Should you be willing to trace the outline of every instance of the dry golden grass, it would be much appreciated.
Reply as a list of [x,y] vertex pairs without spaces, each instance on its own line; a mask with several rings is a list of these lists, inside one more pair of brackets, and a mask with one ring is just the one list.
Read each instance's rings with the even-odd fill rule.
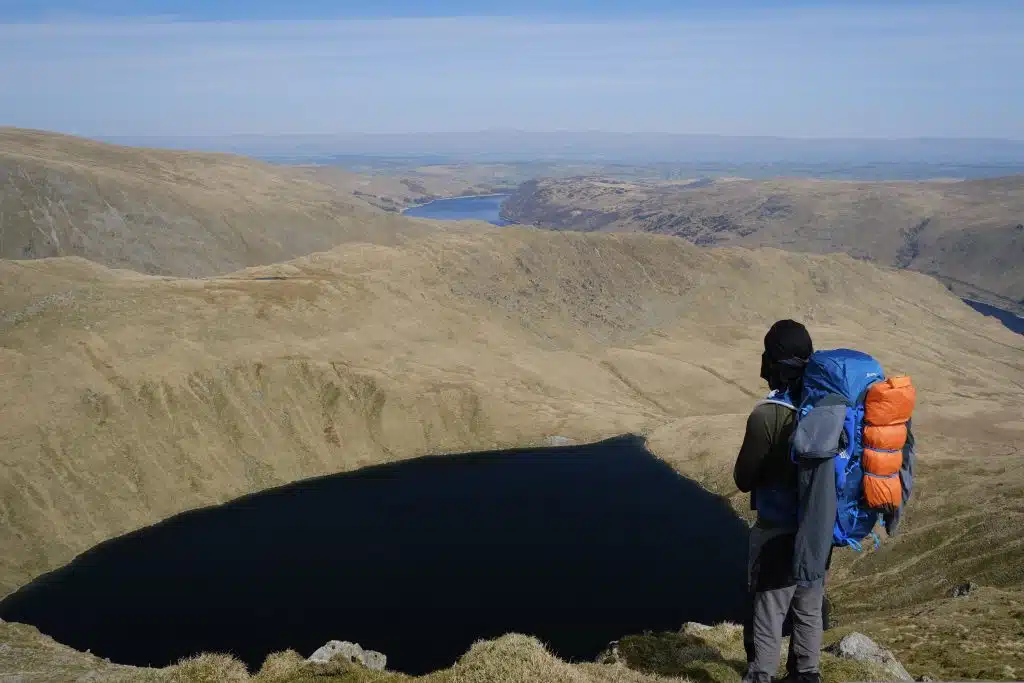
[[[632,431],[646,434],[655,454],[746,510],[729,474],[746,414],[765,388],[757,378],[762,335],[773,320],[792,316],[808,324],[818,347],[852,346],[875,354],[890,371],[911,373],[922,397],[915,421],[920,453],[918,488],[902,533],[874,554],[838,553],[832,584],[843,625],[864,624],[867,633],[905,657],[910,646],[878,635],[887,617],[926,605],[942,605],[952,584],[968,578],[1016,597],[1023,591],[1024,475],[1019,455],[1024,407],[1024,339],[965,306],[936,281],[915,273],[886,271],[844,255],[821,256],[776,250],[702,249],[675,238],[657,235],[556,233],[530,229],[440,228],[418,235],[420,223],[395,217],[398,240],[348,243],[292,261],[203,279],[156,277],[105,268],[81,257],[0,263],[0,596],[101,541],[185,511],[294,480],[432,453],[533,445],[556,433],[583,442]],[[527,647],[525,659],[551,662]],[[267,189],[233,189],[246,198]],[[132,167],[126,175],[156,171]]]
[[300,172],[313,181],[336,189],[386,211],[397,211],[431,201],[438,198],[490,193],[501,187],[514,188],[496,174],[488,174],[485,167],[470,167],[460,172],[458,168],[440,167],[410,167],[402,170],[399,176],[379,174],[363,175],[332,166],[295,166],[295,170]]
[[[954,599],[938,599],[892,611],[879,611],[863,616],[857,622],[838,628],[832,637],[837,638],[849,630],[859,630],[872,633],[895,651],[908,670],[918,676],[928,676],[935,680],[1020,680],[1024,669],[1024,592],[1017,590],[1000,590],[983,586],[967,596]],[[1019,562],[1014,558],[1008,558],[1007,565]]]
[[[271,263],[325,249],[346,241],[394,243],[401,235],[425,231],[423,225],[377,209],[379,192],[387,195],[394,180],[381,179],[354,195],[355,189],[319,182],[307,170],[276,166],[233,155],[183,152],[116,146],[52,133],[0,128],[0,258],[22,259],[61,256],[82,256],[115,268],[130,268],[144,273],[200,276],[221,273],[252,265]],[[417,193],[408,190],[407,200],[415,199]]]
[[[474,234],[442,233],[401,246],[350,245],[285,264],[207,280],[179,280],[118,273],[75,259],[0,263],[5,321],[0,334],[3,391],[0,400],[4,477],[1,482],[0,588],[9,590],[100,541],[191,508],[293,480],[426,453],[523,445],[557,433],[582,441],[634,430],[647,432],[656,453],[685,472],[712,478],[728,494],[727,471],[746,411],[762,389],[757,376],[760,336],[773,319],[792,315],[807,321],[821,346],[848,344],[873,351],[892,369],[912,373],[922,392],[920,439],[928,461],[965,457],[973,439],[983,439],[987,462],[998,455],[997,444],[1016,444],[1024,378],[1020,338],[954,300],[937,283],[920,276],[885,273],[854,259],[739,250],[703,251],[677,239],[650,236],[558,234],[527,230],[490,230]],[[995,471],[976,475],[980,486],[1004,481]],[[949,451],[940,448],[954,437],[966,440]],[[274,273],[288,280],[252,281]]]
[[688,182],[634,182],[595,178],[545,180],[524,185],[503,209],[518,222],[571,230],[640,231],[678,235],[702,245],[774,246],[789,250],[822,253],[841,251],[888,266],[906,267],[942,277],[954,291],[1024,313],[1024,195],[1024,175],[962,182],[863,182],[798,179],[747,180],[729,179],[698,187],[687,187]]

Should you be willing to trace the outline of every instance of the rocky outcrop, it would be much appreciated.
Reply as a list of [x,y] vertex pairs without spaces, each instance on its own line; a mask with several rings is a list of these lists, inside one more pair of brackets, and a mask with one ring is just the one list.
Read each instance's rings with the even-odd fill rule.
[[891,651],[883,649],[868,637],[858,632],[853,632],[844,637],[837,643],[827,648],[826,651],[838,657],[866,663],[872,663],[880,666],[891,680],[908,681],[915,680],[895,657]]
[[952,597],[956,598],[968,596],[978,588],[977,584],[969,581],[956,585],[951,592]]
[[368,669],[381,671],[385,669],[387,659],[385,654],[376,651],[363,649],[359,644],[343,641],[332,640],[317,650],[308,658],[308,662],[321,663],[327,663],[339,658],[358,664]]

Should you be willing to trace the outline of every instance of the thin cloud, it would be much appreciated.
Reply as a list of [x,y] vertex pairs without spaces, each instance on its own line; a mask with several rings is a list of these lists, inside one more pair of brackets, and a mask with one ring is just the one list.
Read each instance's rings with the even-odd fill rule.
[[1015,66],[1024,62],[1024,16],[997,8],[943,9],[806,10],[732,17],[705,17],[699,21],[541,22],[518,18],[438,18],[375,20],[188,22],[148,19],[0,24],[0,123],[49,128],[92,134],[204,133],[297,131],[417,131],[498,128],[651,130],[765,135],[904,136],[923,135],[1024,137],[1024,98]]

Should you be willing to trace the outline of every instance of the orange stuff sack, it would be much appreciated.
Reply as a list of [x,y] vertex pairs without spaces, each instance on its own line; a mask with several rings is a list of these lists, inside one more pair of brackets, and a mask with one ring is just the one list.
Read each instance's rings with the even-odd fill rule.
[[877,477],[870,474],[865,474],[862,481],[864,498],[869,507],[873,509],[880,509],[890,506],[898,508],[902,500],[901,478],[897,476],[883,477]]
[[878,476],[885,477],[896,475],[899,471],[902,465],[902,451],[881,451],[865,448],[862,458],[862,464],[864,472]]
[[916,403],[916,391],[909,376],[898,376],[874,383],[868,390],[865,397],[864,432],[864,449],[862,458],[864,499],[870,508],[899,507],[902,502],[901,480],[898,475],[903,463],[903,450],[907,439],[907,423],[910,419]]
[[902,450],[907,440],[907,428],[905,424],[883,426],[864,425],[864,448],[892,451]]
[[883,381],[877,382],[870,387],[865,397],[865,411],[864,420],[867,425],[881,426],[900,425],[905,424],[911,417],[916,401],[916,390],[909,376],[896,376]]

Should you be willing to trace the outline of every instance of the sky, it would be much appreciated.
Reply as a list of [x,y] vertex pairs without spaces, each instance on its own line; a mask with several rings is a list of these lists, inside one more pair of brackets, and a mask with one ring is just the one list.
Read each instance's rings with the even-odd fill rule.
[[446,132],[494,129],[647,132],[804,137],[972,137],[1024,139],[1024,0],[828,0],[634,0],[616,3],[593,0],[494,2],[487,0],[386,0],[346,1],[192,0],[174,3],[156,0],[0,0],[0,124],[96,136],[135,136],[382,132]]

